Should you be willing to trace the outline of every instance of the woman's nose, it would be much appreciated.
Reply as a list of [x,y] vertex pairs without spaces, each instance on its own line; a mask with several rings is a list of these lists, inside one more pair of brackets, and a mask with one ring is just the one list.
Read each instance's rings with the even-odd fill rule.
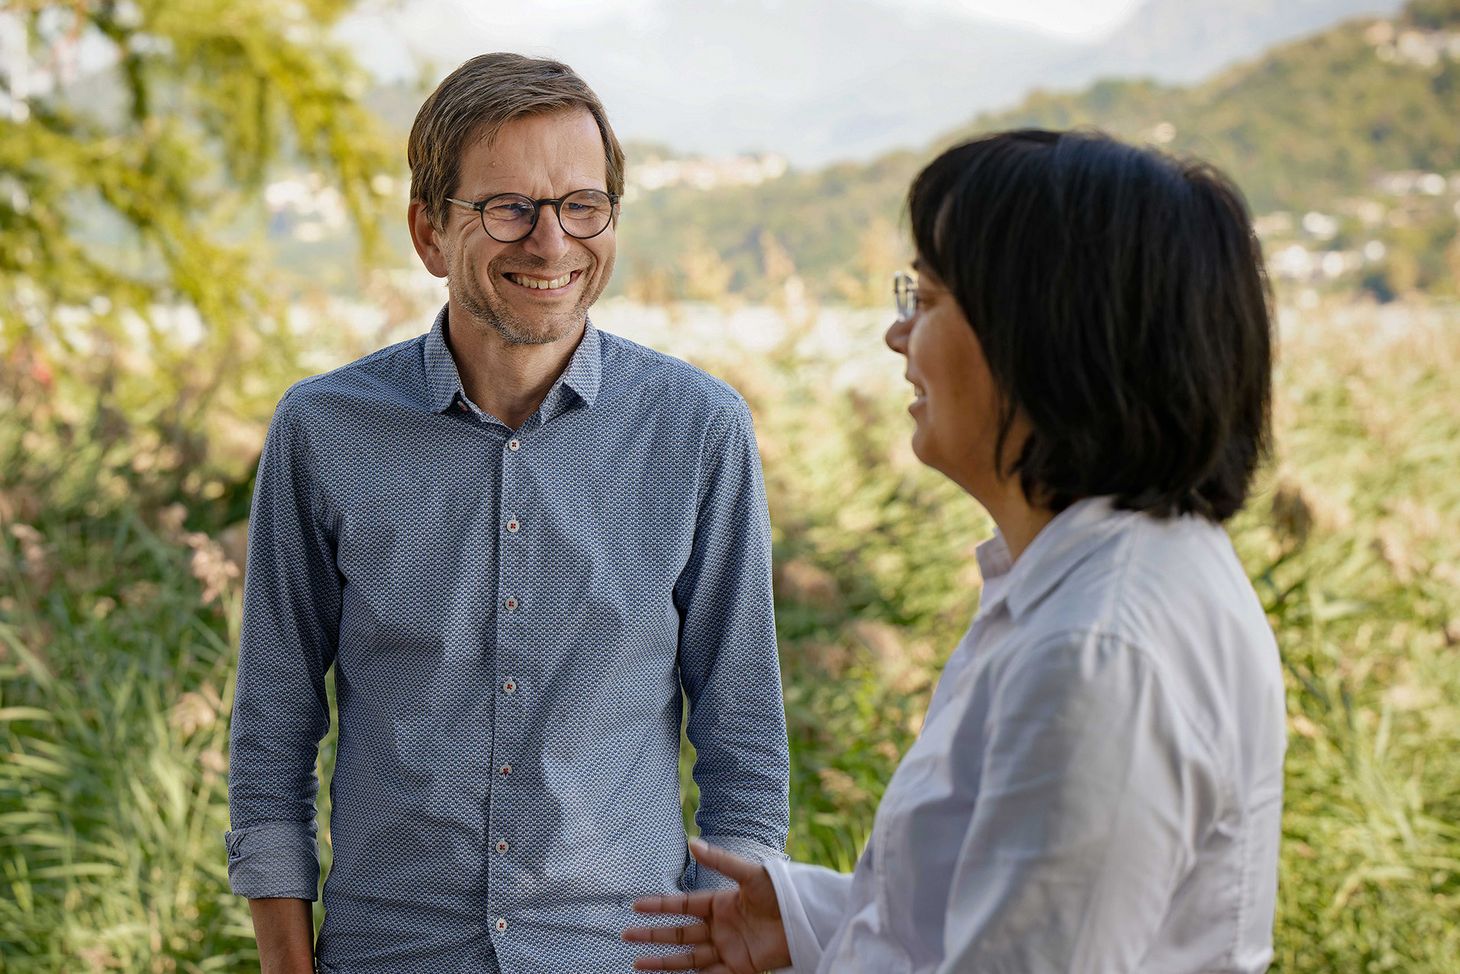
[[900,354],[906,354],[908,335],[911,329],[912,323],[911,319],[900,319],[894,321],[886,331],[884,339],[889,348]]

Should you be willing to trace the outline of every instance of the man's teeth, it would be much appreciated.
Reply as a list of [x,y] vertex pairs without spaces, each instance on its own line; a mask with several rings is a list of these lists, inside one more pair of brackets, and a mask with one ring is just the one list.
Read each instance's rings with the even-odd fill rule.
[[550,280],[545,280],[518,274],[508,274],[509,279],[518,284],[532,289],[555,289],[563,287],[571,282],[572,276],[571,272],[563,276]]

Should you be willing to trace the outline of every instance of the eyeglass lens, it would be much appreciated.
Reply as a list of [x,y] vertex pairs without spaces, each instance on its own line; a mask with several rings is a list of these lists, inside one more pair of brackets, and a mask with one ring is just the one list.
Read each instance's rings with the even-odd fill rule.
[[[599,190],[577,190],[558,201],[546,200],[543,205],[557,204],[553,207],[564,233],[581,239],[596,236],[606,228],[612,216],[613,204],[609,196]],[[505,194],[487,201],[481,212],[483,227],[489,235],[500,242],[514,242],[524,238],[532,232],[539,217],[539,204],[531,198],[515,194]]]
[[918,303],[918,285],[916,279],[911,275],[905,272],[899,272],[894,275],[894,295],[898,319],[904,321],[910,319],[917,313]]

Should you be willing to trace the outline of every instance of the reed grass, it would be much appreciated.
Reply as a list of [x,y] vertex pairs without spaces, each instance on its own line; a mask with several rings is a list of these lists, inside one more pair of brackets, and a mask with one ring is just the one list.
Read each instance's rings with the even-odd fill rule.
[[[1274,970],[1290,974],[1460,972],[1460,333],[1460,316],[1443,309],[1416,309],[1397,324],[1354,313],[1293,319],[1285,333],[1279,379],[1277,456],[1231,532],[1277,633],[1287,673],[1290,741]],[[224,972],[257,970],[245,904],[228,893],[221,835],[226,827],[226,732],[238,618],[237,529],[223,530],[245,480],[214,499],[184,496],[187,507],[156,507],[109,482],[104,504],[84,492],[50,495],[15,469],[0,484],[0,972]],[[771,355],[722,351],[702,361],[744,389],[757,417],[775,528],[778,613],[793,759],[791,852],[799,858],[850,869],[865,839],[883,786],[915,733],[939,667],[977,606],[978,577],[970,553],[989,525],[974,505],[916,463],[907,450],[906,396],[890,366],[885,380],[831,381],[793,334]],[[20,443],[29,431],[14,411],[0,418],[0,445]],[[30,436],[27,451],[80,449]],[[320,764],[328,775],[331,737]]]

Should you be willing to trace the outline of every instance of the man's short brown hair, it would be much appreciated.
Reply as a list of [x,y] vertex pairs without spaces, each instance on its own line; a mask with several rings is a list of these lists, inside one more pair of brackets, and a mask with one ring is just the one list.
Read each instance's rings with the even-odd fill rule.
[[445,199],[455,190],[462,156],[469,143],[492,140],[504,124],[521,117],[582,109],[591,113],[600,131],[606,158],[606,184],[609,194],[621,195],[624,187],[624,153],[595,92],[570,68],[561,62],[509,53],[489,53],[472,58],[447,76],[426,100],[414,120],[408,143],[412,199],[422,201],[434,227],[443,228],[449,206]]

